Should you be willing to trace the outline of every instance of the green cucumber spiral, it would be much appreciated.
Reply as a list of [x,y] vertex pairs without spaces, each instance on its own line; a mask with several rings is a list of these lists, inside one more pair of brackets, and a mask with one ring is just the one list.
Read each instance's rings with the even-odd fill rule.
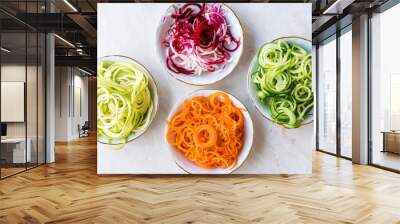
[[252,81],[258,87],[257,98],[263,103],[267,105],[271,113],[272,120],[276,123],[288,128],[298,128],[310,112],[314,105],[312,86],[312,72],[311,55],[305,50],[299,46],[282,40],[278,40],[273,42],[265,44],[261,47],[257,54],[257,67],[255,71],[252,75]]

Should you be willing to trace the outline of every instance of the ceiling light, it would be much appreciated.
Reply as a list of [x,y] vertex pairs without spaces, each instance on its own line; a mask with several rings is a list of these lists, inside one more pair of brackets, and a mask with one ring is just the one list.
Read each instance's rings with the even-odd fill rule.
[[356,0],[337,0],[331,4],[327,9],[326,8],[322,14],[326,15],[327,14],[342,14],[344,9],[346,8],[354,2]]
[[78,12],[78,11],[68,0],[64,0],[64,3],[68,5],[73,11]]
[[83,49],[79,48],[77,48],[76,51],[78,55],[84,55],[84,53]]
[[53,35],[68,45],[74,48],[75,48],[75,45],[65,39],[60,36],[56,34]]
[[7,53],[10,53],[12,51],[4,47],[1,47],[1,49],[0,47],[1,51],[3,51]]
[[330,11],[336,7],[337,7],[337,5],[340,1],[341,0],[337,0],[326,9],[324,11],[322,14],[326,14],[330,13]]
[[78,71],[79,70],[84,73],[91,76],[93,74],[85,70],[78,67]]

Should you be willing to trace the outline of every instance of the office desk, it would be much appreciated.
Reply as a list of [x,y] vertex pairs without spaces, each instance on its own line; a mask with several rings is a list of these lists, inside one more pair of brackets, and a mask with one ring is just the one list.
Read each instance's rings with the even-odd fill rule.
[[3,159],[3,152],[11,151],[12,153],[12,161],[8,162],[15,163],[20,163],[31,162],[32,155],[31,152],[31,148],[32,142],[30,138],[27,138],[26,141],[28,143],[26,149],[26,153],[25,150],[25,138],[4,138],[6,139],[1,139],[2,151],[2,155]]
[[381,132],[383,135],[383,148],[382,152],[390,152],[398,154],[400,154],[400,132],[396,131],[383,131]]

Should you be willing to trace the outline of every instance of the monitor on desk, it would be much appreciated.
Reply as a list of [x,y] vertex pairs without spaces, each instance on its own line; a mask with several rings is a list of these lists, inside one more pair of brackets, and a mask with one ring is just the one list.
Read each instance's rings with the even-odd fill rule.
[[1,123],[1,137],[2,139],[6,137],[7,135],[7,124],[5,123]]

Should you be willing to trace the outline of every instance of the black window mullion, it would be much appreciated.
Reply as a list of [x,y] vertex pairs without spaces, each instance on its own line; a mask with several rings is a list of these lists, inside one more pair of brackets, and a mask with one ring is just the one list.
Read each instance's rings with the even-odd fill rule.
[[341,112],[340,108],[341,96],[340,98],[341,92],[340,86],[341,82],[341,65],[340,60],[341,62],[340,53],[340,39],[341,33],[339,29],[336,33],[336,152],[337,156],[341,157],[341,116],[340,112]]
[[[36,120],[36,166],[40,165],[39,164],[39,34],[40,33],[36,32],[36,76]],[[36,13],[39,13],[39,0],[37,0],[36,3]]]
[[71,67],[72,71],[72,77],[70,78],[72,78],[71,82],[72,81],[71,93],[72,101],[71,99],[72,103],[72,116],[74,120],[75,116],[75,67]]
[[319,44],[317,44],[315,50],[315,58],[316,56],[315,63],[315,84],[316,88],[315,95],[316,107],[315,111],[316,133],[316,137],[315,135],[316,141],[316,149],[319,149],[319,105],[319,82]]
[[[2,147],[1,145],[3,144],[0,144],[0,179],[2,179],[2,161],[1,163],[2,159],[1,153],[2,151]],[[2,53],[0,50],[0,83],[1,85],[2,77],[1,79],[2,75],[1,71],[2,65]],[[1,29],[2,31],[1,27],[2,29],[1,24],[3,23],[0,23],[0,48],[2,45],[2,34]],[[0,113],[1,111],[1,86],[0,84]],[[0,115],[0,124],[2,124],[1,119],[1,112]]]
[[[47,73],[47,39],[48,35],[47,31],[44,35],[44,56],[43,54],[44,62],[44,67],[42,70],[42,83],[44,80],[44,107],[42,105],[42,109],[44,108],[44,117],[42,117],[44,120],[44,136],[43,134],[44,142],[44,159],[43,163],[47,163],[47,144],[48,146],[47,139]],[[47,2],[45,2],[46,6],[45,11],[47,14]],[[43,70],[44,72],[44,79],[43,76]]]
[[372,135],[372,82],[371,84],[372,78],[372,63],[371,65],[372,59],[371,61],[372,53],[372,28],[371,24],[372,16],[372,12],[370,11],[368,12],[367,29],[367,44],[368,48],[367,59],[367,64],[368,68],[367,71],[367,89],[368,87],[367,96],[367,108],[368,112],[367,117],[368,122],[367,127],[367,132],[368,138],[367,136],[368,146],[367,144],[368,152],[368,157],[367,155],[368,164],[373,164],[373,156]]
[[[27,165],[27,161],[28,157],[27,152],[28,145],[27,138],[27,83],[28,63],[28,27],[26,23],[25,28],[25,75],[24,94],[24,109],[25,137],[25,169],[26,171],[28,167]],[[27,0],[25,2],[25,12],[27,12]],[[25,21],[27,21],[27,13],[25,13]]]

